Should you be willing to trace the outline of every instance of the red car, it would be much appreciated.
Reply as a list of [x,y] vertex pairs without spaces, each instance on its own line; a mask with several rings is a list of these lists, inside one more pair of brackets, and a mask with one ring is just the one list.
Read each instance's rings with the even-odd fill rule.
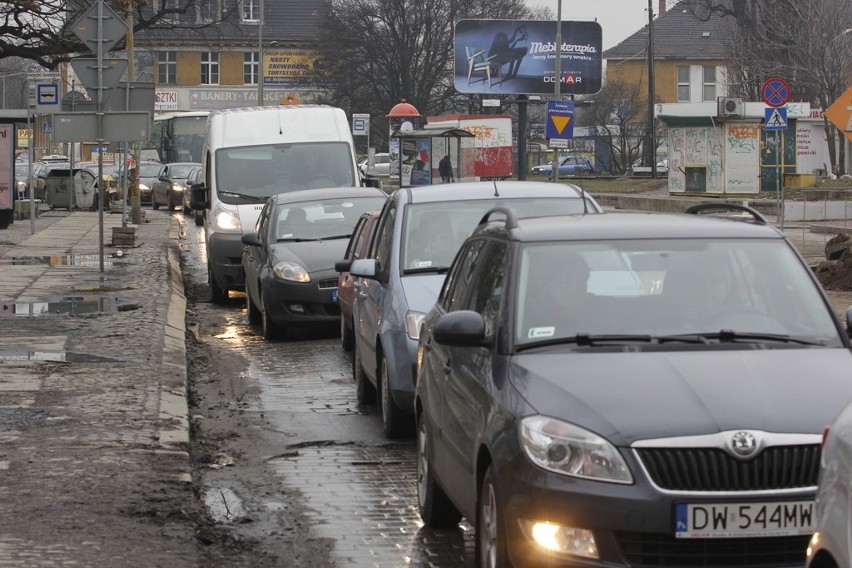
[[338,285],[338,302],[341,314],[341,341],[343,349],[347,351],[352,351],[354,344],[354,334],[352,308],[357,291],[355,283],[359,278],[350,275],[349,268],[353,260],[363,258],[368,249],[376,219],[380,216],[380,210],[371,210],[362,214],[355,226],[343,260],[336,263],[335,268],[340,274]]

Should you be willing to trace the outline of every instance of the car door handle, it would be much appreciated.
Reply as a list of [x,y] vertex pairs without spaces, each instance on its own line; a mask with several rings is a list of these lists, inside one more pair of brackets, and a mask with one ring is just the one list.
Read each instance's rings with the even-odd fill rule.
[[450,360],[448,359],[442,364],[442,368],[446,376],[448,376],[451,372],[451,367]]

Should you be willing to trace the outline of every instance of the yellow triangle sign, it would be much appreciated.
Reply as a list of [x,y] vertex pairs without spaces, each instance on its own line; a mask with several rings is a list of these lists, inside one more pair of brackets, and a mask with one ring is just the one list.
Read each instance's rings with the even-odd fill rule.
[[562,134],[565,129],[568,125],[572,117],[568,116],[560,115],[552,115],[551,119],[556,129],[557,133]]
[[286,97],[280,101],[279,105],[300,105],[301,103],[300,99],[296,95],[292,93],[288,93]]

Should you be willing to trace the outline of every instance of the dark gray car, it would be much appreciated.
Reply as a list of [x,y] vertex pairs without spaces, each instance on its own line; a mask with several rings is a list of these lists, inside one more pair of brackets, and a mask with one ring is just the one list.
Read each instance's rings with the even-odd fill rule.
[[742,217],[636,214],[520,219],[498,210],[466,241],[449,272],[436,305],[423,322],[417,359],[418,494],[421,517],[429,526],[452,526],[463,515],[476,525],[479,566],[556,566],[801,567],[815,519],[814,504],[822,429],[852,398],[852,356],[848,337],[811,270],[788,241],[752,209],[725,206]]

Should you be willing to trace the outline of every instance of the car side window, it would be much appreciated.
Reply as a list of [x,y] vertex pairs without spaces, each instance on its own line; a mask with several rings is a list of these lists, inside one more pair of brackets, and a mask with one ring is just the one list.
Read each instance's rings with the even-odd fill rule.
[[268,201],[264,206],[259,216],[255,226],[255,231],[261,239],[266,240],[265,234],[268,223],[269,215],[271,207]]
[[362,217],[358,221],[353,231],[353,235],[350,240],[344,255],[344,259],[352,259],[356,258],[357,253],[360,249],[363,241],[367,219]]
[[474,239],[466,243],[458,255],[452,269],[446,278],[441,297],[442,307],[448,312],[467,308],[464,300],[477,268],[479,260],[486,243],[485,239]]
[[389,269],[392,250],[394,229],[396,214],[396,209],[394,201],[388,201],[379,221],[379,226],[377,227],[376,238],[372,246],[371,257],[379,261],[379,266],[381,270]]
[[485,321],[486,335],[491,335],[499,325],[501,306],[505,280],[507,246],[505,242],[491,241],[476,260],[477,269],[471,274],[473,278],[468,287],[472,290],[462,309],[474,310],[482,315]]

